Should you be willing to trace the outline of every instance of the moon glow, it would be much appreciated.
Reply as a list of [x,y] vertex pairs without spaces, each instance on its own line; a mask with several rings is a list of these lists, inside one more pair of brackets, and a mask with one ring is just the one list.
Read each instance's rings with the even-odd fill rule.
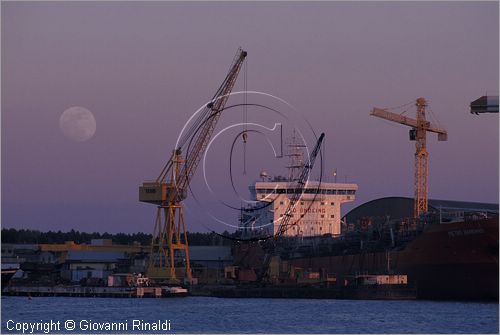
[[96,121],[93,114],[85,108],[77,106],[68,108],[64,111],[60,117],[59,121],[59,125],[62,132],[68,138],[77,142],[83,142],[88,140],[93,137],[96,131]]

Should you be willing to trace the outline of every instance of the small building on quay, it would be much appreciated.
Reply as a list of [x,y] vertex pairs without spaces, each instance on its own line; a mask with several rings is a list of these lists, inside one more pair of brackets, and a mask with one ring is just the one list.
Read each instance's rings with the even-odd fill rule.
[[128,258],[123,252],[107,252],[85,251],[69,251],[61,270],[61,278],[71,282],[79,282],[83,280],[93,279],[105,281],[109,275],[119,270],[120,264],[126,262]]

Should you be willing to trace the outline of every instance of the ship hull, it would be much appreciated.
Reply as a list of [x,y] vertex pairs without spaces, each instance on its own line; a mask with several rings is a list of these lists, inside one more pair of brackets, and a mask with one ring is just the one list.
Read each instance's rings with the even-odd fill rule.
[[327,271],[334,274],[341,280],[357,273],[385,273],[389,272],[408,275],[408,280],[417,287],[417,298],[422,299],[453,300],[479,300],[498,301],[499,295],[498,236],[498,217],[470,222],[464,222],[441,224],[430,227],[401,250],[392,250],[388,252],[376,252],[362,251],[358,254],[315,257],[303,257],[289,260],[293,266],[318,271]]
[[2,270],[1,275],[1,282],[2,288],[7,286],[10,282],[11,278],[13,277],[17,270],[7,269],[9,270]]

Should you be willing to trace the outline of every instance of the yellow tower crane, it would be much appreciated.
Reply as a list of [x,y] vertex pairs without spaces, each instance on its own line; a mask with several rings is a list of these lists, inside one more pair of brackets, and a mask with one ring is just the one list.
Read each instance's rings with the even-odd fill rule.
[[[147,276],[153,279],[168,283],[179,283],[179,276],[191,282],[192,276],[190,265],[187,234],[185,226],[182,201],[187,198],[187,191],[190,182],[214,132],[217,123],[233,88],[247,53],[240,48],[236,53],[229,71],[221,85],[211,100],[197,115],[182,134],[180,139],[170,158],[155,181],[145,182],[139,188],[139,201],[153,204],[157,206],[156,218],[152,241]],[[185,264],[183,268],[177,266],[181,262]]]
[[406,125],[411,127],[410,132],[410,140],[416,141],[414,181],[414,217],[416,218],[428,211],[428,153],[426,145],[426,135],[428,131],[433,132],[438,134],[438,141],[447,141],[447,130],[436,127],[426,120],[426,111],[427,101],[423,98],[418,98],[416,101],[417,114],[415,119],[391,112],[384,109],[377,108],[373,108],[371,115],[384,119]]

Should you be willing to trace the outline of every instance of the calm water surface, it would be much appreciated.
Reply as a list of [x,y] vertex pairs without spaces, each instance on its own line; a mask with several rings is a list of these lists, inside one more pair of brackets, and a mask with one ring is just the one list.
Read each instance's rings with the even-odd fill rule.
[[[132,320],[143,320],[149,323],[170,320],[171,330],[163,333],[221,333],[225,332],[238,333],[495,333],[499,333],[499,315],[498,304],[479,303],[413,301],[310,300],[306,299],[226,299],[203,297],[196,297],[161,299],[68,298],[64,297],[36,297],[30,300],[26,297],[1,297],[2,334],[17,332],[7,330],[7,321],[20,322],[61,321],[61,332],[66,332],[63,327],[65,320],[75,320],[77,330],[67,333],[91,333],[91,331],[79,329],[80,321],[97,323],[110,322],[121,322],[128,325],[128,332],[141,333],[141,331],[132,331]],[[107,331],[96,331],[100,333],[111,333]]]

